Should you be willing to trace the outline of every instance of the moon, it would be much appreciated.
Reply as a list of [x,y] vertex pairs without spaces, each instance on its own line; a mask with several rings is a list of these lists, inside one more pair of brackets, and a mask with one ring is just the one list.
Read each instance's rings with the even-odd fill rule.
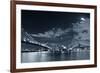
[[81,20],[84,21],[85,21],[85,18],[81,17]]

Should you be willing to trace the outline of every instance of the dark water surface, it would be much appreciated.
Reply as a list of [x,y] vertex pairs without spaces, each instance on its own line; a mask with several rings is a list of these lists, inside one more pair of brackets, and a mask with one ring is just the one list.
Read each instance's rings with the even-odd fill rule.
[[24,63],[38,62],[43,62],[56,61],[63,61],[76,60],[86,60],[90,59],[90,52],[88,51],[79,51],[77,52],[62,53],[55,53],[41,52],[23,52],[21,55],[21,62]]

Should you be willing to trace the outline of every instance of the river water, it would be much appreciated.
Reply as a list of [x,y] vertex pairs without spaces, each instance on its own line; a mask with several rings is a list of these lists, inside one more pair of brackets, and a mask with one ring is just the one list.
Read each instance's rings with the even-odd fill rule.
[[24,63],[38,62],[43,62],[56,61],[63,61],[76,60],[88,60],[90,57],[90,52],[88,51],[77,51],[79,52],[75,52],[61,53],[55,53],[41,52],[22,52],[21,55],[21,62]]

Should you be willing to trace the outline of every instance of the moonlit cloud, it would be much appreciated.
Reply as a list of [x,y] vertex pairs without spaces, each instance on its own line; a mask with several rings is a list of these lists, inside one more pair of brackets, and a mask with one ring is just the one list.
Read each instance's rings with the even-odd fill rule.
[[[78,35],[74,36],[74,42],[76,42],[77,43],[78,42],[83,45],[89,45],[90,43],[90,19],[89,18],[85,18],[85,21],[82,21],[75,24],[77,25],[73,24],[73,30],[78,33]],[[79,38],[80,36],[80,40]],[[75,44],[76,43],[74,43],[74,44]]]
[[63,30],[60,28],[56,29],[55,30],[53,29],[52,29],[43,33],[33,34],[32,35],[32,36],[41,37],[51,38],[55,38],[60,36],[68,32],[70,29],[67,29]]

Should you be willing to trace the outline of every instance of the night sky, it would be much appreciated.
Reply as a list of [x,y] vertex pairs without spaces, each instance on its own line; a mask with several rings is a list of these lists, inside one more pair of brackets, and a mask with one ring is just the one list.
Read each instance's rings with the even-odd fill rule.
[[54,28],[56,29],[57,28],[66,29],[67,28],[71,28],[72,27],[72,23],[75,23],[80,21],[80,18],[89,18],[90,14],[88,13],[78,13],[64,12],[60,12],[46,11],[41,11],[27,10],[22,10],[21,13],[21,24],[23,29],[24,27],[24,30],[30,33],[42,33],[46,31],[50,30]]

